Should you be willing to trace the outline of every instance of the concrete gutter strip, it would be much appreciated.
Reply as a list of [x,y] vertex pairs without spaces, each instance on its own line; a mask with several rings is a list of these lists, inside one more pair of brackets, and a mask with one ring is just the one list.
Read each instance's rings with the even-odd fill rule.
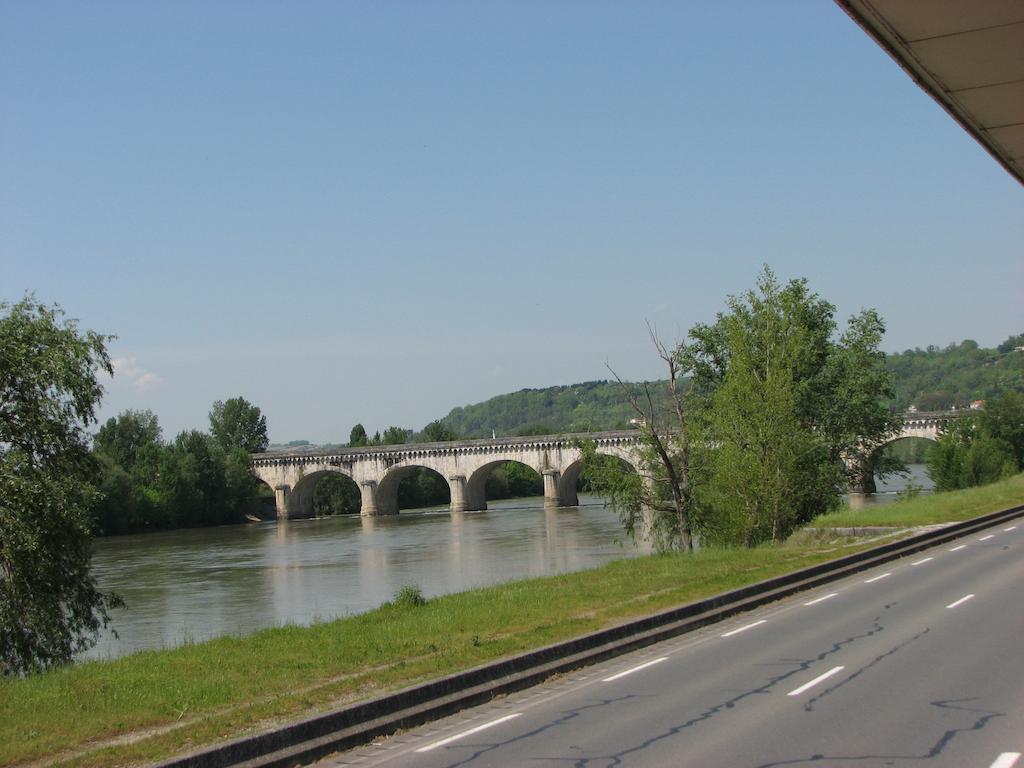
[[374,738],[428,722],[505,694],[533,686],[556,674],[570,671],[689,632],[754,608],[931,547],[1024,514],[1022,505],[932,530],[905,539],[740,588],[719,595],[536,650],[530,651],[287,725],[271,731],[238,739],[159,763],[153,768],[288,768],[366,743]]

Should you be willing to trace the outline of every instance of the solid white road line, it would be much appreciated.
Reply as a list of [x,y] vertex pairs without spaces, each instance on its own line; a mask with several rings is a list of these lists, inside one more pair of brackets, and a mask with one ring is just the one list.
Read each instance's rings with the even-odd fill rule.
[[1001,754],[991,765],[990,768],[1012,768],[1017,762],[1021,756],[1021,753],[1017,752],[1006,752]]
[[994,538],[995,534],[990,534],[979,538],[978,541],[985,541]]
[[415,750],[415,752],[420,753],[426,752],[460,739],[474,734],[490,728],[520,716],[523,713],[514,713],[508,715],[446,738]]
[[866,580],[864,582],[865,584],[869,584],[891,576],[891,572],[887,572],[882,574]]
[[954,608],[966,602],[974,597],[974,594],[969,594],[946,606],[949,609]]
[[630,674],[667,660],[668,657],[661,657],[618,673],[606,678],[602,679],[601,682],[610,682]]
[[766,620],[763,619],[722,634],[721,637],[725,638],[730,637],[755,627],[766,623]]
[[960,550],[966,548],[967,544],[962,544],[947,550],[950,552],[955,552]]
[[933,557],[927,557],[922,559],[915,562],[911,563],[911,566],[915,566],[923,564],[928,562],[934,559]]
[[837,666],[827,672],[808,682],[787,694],[789,696],[796,696],[806,691],[812,687],[834,675],[843,670],[845,666]]
[[831,593],[824,596],[810,601],[805,603],[804,602],[804,606],[811,606],[824,601],[832,598],[838,595],[838,593]]

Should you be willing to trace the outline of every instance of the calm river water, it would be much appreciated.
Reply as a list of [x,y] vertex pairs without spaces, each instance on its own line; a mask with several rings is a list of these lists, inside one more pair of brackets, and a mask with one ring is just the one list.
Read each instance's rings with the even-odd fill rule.
[[[490,501],[488,511],[450,515],[447,507],[405,512],[391,518],[341,517],[196,529],[101,539],[95,543],[94,572],[102,589],[118,591],[127,604],[112,615],[117,638],[108,631],[86,657],[107,658],[145,649],[165,648],[226,634],[244,634],[266,627],[290,623],[303,624],[367,611],[392,598],[404,584],[418,584],[428,597],[519,578],[580,570],[649,552],[649,547],[636,547],[624,535],[617,518],[598,498],[581,495],[581,506],[545,511],[542,498]],[[907,481],[895,480],[868,503],[891,501]],[[922,469],[914,466],[914,483],[927,485]]]

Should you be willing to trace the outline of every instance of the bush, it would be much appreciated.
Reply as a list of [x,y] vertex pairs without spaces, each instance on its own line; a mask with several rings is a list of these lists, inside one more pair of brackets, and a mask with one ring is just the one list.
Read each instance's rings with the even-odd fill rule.
[[412,584],[408,584],[401,587],[395,594],[392,604],[397,607],[416,607],[425,605],[427,601],[418,585]]

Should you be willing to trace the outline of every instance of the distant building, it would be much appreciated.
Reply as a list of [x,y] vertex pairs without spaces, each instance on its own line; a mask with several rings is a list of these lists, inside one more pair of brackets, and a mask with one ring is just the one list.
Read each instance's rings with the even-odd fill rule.
[[917,406],[913,404],[912,404],[908,407],[907,412],[910,413],[916,413],[918,410]]
[[979,410],[983,409],[985,404],[985,400],[975,400],[970,403],[970,410]]

